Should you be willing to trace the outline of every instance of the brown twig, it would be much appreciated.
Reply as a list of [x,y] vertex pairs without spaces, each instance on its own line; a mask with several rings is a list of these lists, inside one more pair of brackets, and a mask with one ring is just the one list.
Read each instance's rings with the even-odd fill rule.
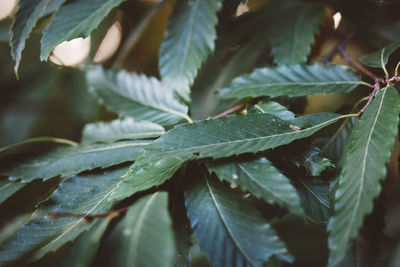
[[323,64],[327,64],[328,62],[332,61],[333,57],[341,50],[345,49],[346,45],[352,40],[355,35],[355,31],[352,31],[348,34],[347,34],[345,38],[337,45],[326,55],[325,55],[321,61]]
[[54,218],[72,217],[77,218],[82,218],[88,221],[90,221],[97,218],[105,218],[110,216],[111,215],[118,215],[127,211],[130,207],[130,206],[108,212],[96,214],[91,215],[89,214],[81,214],[66,212],[51,212],[49,215]]
[[358,113],[358,116],[361,116],[364,112],[367,107],[372,101],[376,95],[376,94],[380,89],[380,83],[378,79],[375,82],[373,91],[371,93],[369,96],[367,103],[366,103]]
[[342,57],[351,65],[356,69],[362,73],[370,77],[375,81],[383,82],[383,79],[377,76],[364,67],[364,66],[357,61],[352,58],[343,48],[339,48],[339,51]]
[[244,110],[246,106],[246,103],[242,103],[227,110],[212,117],[217,118],[222,117],[232,114],[236,113],[236,112]]

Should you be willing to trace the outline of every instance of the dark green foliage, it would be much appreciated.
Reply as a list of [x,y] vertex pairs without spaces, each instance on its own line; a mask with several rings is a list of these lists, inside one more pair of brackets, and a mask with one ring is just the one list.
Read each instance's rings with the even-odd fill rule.
[[[345,1],[277,0],[263,1],[181,0],[160,2],[112,0],[21,0],[13,21],[0,22],[0,55],[6,54],[2,43],[9,40],[16,73],[21,64],[21,82],[12,79],[12,59],[5,60],[0,56],[0,141],[7,146],[0,148],[0,266],[6,266],[177,266],[314,266],[399,265],[399,231],[395,221],[399,192],[396,147],[400,114],[398,41],[400,4],[395,1]],[[62,42],[91,35],[91,56],[76,70],[55,69],[48,63],[37,63],[32,58],[47,60],[56,46]],[[117,20],[121,26],[122,42],[117,55],[96,66],[92,62],[106,30]],[[343,18],[338,30],[332,30],[331,15],[340,11]],[[66,104],[70,117],[52,111]],[[348,64],[339,65],[334,53],[340,53]],[[54,134],[74,140],[37,136]],[[26,63],[20,64],[26,42]],[[41,118],[45,113],[54,118],[51,122]],[[19,115],[19,109],[26,109],[27,117]],[[377,52],[356,58],[365,51]],[[106,108],[95,109],[96,101]],[[41,125],[33,128],[35,119]],[[337,44],[332,52],[325,51]]]

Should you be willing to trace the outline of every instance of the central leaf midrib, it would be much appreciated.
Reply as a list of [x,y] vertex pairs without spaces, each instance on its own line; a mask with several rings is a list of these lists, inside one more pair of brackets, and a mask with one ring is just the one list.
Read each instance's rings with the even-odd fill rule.
[[[187,151],[190,153],[198,152],[199,150],[203,150],[210,147],[217,146],[225,146],[228,144],[232,144],[242,142],[250,142],[252,141],[273,138],[292,134],[295,135],[300,135],[300,133],[304,132],[311,131],[315,128],[321,127],[325,124],[328,124],[341,118],[341,116],[339,116],[332,119],[323,122],[308,128],[303,129],[299,130],[293,130],[292,132],[288,132],[279,134],[264,136],[260,136],[253,138],[226,141],[218,143],[206,144],[208,145],[195,146],[163,152],[159,153],[149,154],[149,157],[159,156],[171,154],[175,154],[176,153],[186,155]],[[203,156],[200,153],[199,157]],[[203,154],[203,151],[199,152]],[[207,155],[203,157],[207,157],[208,153]],[[208,156],[212,157],[211,155]]]
[[221,209],[218,204],[216,199],[215,198],[214,193],[206,177],[204,175],[204,179],[208,189],[208,191],[211,197],[217,211],[217,212],[223,223],[223,225],[226,230],[231,238],[233,242],[241,253],[250,264],[255,267],[252,261],[236,239],[230,228],[231,227],[229,227],[224,215],[222,213]]
[[366,159],[368,154],[369,146],[371,142],[372,135],[374,131],[376,123],[380,114],[381,108],[382,108],[385,97],[387,90],[386,88],[383,93],[382,98],[375,116],[372,127],[367,139],[366,146],[363,155],[362,166],[361,164],[362,169],[360,177],[360,185],[357,196],[355,206],[352,210],[351,214],[351,218],[345,233],[345,234],[342,236],[347,237],[354,222],[356,214],[361,201],[361,197],[362,193],[365,183]]
[[[128,262],[136,262],[135,259],[137,252],[139,238],[142,232],[141,229],[143,225],[144,219],[148,211],[150,206],[159,192],[156,192],[147,200],[143,208],[139,213],[138,218],[136,223],[133,227],[133,232],[131,236],[132,238],[130,243],[128,247],[128,251],[127,264],[126,266],[129,266]],[[135,239],[136,236],[136,241]]]

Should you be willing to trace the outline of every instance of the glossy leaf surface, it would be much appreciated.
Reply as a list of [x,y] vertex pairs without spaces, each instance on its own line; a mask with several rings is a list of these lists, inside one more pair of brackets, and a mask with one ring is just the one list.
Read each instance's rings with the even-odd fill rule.
[[329,242],[330,253],[329,264],[331,267],[343,258],[349,242],[356,236],[365,216],[372,211],[374,198],[380,193],[381,189],[380,180],[384,178],[386,174],[386,168],[385,164],[390,158],[392,148],[395,142],[398,130],[400,107],[400,97],[395,88],[393,86],[380,90],[373,102],[369,105],[360,119],[356,124],[346,144],[341,162],[342,170],[340,174],[339,181],[335,194],[335,203],[333,216],[329,219],[328,230],[330,231]]
[[226,267],[243,266],[262,266],[272,255],[276,255],[283,260],[288,261],[292,260],[283,242],[280,240],[275,231],[254,206],[254,202],[249,199],[243,198],[243,194],[239,191],[235,191],[225,186],[209,177],[202,176],[201,171],[197,177],[192,177],[193,181],[185,191],[185,202],[188,212],[188,216],[195,234],[199,242],[200,247],[207,255],[210,261],[215,266]]
[[349,93],[363,82],[358,77],[358,76],[345,66],[339,65],[327,65],[316,64],[312,65],[291,65],[267,68],[260,68],[255,70],[251,73],[235,78],[229,86],[219,91],[219,97],[224,98],[238,98],[268,96],[272,97],[285,96],[295,97],[298,96],[325,94]]

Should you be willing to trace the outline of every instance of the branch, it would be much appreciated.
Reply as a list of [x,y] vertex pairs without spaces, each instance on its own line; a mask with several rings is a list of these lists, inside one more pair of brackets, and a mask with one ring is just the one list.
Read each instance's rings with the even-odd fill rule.
[[90,221],[97,218],[105,218],[113,215],[116,216],[121,215],[119,214],[124,213],[131,207],[129,206],[123,208],[107,212],[103,213],[95,214],[92,215],[88,214],[81,214],[66,212],[52,212],[49,214],[52,218],[56,219],[57,218],[70,217],[79,218],[83,218],[88,221]]

